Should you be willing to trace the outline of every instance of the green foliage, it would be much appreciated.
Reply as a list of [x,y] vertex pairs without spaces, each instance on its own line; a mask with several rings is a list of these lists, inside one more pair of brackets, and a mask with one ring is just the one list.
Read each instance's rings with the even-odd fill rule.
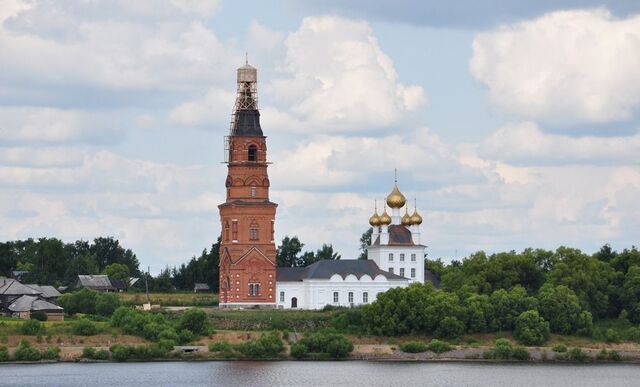
[[572,360],[582,362],[586,361],[588,358],[587,354],[580,348],[571,348],[568,352],[567,354],[569,359]]
[[545,320],[549,322],[550,330],[555,333],[564,334],[568,334],[575,333],[578,328],[578,321],[581,310],[579,300],[573,291],[566,286],[562,285],[557,286],[547,283],[541,289],[538,296],[540,314]]
[[109,360],[110,356],[110,352],[109,351],[104,349],[99,349],[101,350],[96,351],[93,358],[95,360]]
[[42,355],[38,349],[31,346],[31,344],[26,340],[22,340],[19,344],[14,353],[14,359],[17,361],[37,361],[42,359]]
[[95,335],[99,332],[96,324],[89,320],[85,319],[80,319],[73,324],[72,330],[74,334],[84,336],[90,336]]
[[82,356],[83,358],[92,359],[95,357],[95,353],[96,353],[95,349],[92,347],[84,347],[82,352]]
[[400,350],[404,352],[411,353],[419,353],[426,352],[427,350],[427,346],[424,342],[418,341],[412,341],[410,342],[406,342],[401,344],[400,346]]
[[11,358],[9,354],[8,349],[6,346],[0,346],[0,362],[6,362],[11,360]]
[[118,344],[116,344],[110,347],[111,357],[116,361],[120,362],[128,360],[130,355],[130,347],[124,345]]
[[515,338],[525,345],[539,345],[547,341],[549,336],[549,323],[544,320],[534,309],[521,313],[516,321],[516,325],[514,333]]
[[451,345],[445,342],[436,339],[432,339],[427,346],[427,349],[437,354],[443,353],[451,350],[452,349]]
[[559,353],[563,353],[567,352],[567,348],[565,345],[561,344],[557,345],[552,348],[554,352]]
[[498,339],[495,343],[493,348],[485,354],[485,357],[492,359],[507,360],[511,358],[513,348],[511,342],[505,339]]
[[30,318],[35,320],[42,321],[47,321],[47,316],[45,312],[39,311],[35,311],[30,314]]
[[529,296],[523,286],[518,285],[509,290],[500,289],[492,293],[490,297],[490,302],[492,306],[492,312],[493,318],[491,321],[491,328],[496,331],[501,330],[514,330],[516,319],[525,311],[537,309],[537,300],[533,297]]
[[260,335],[262,336],[257,339],[247,341],[237,345],[236,348],[244,357],[251,359],[270,359],[278,357],[284,348],[284,344],[280,338],[278,333],[268,333]]
[[438,327],[434,333],[437,337],[442,338],[455,338],[459,337],[464,333],[465,329],[464,324],[455,317],[447,316],[438,323]]
[[104,273],[110,278],[124,280],[128,280],[130,276],[129,269],[127,265],[119,263],[114,263],[107,265],[104,269]]
[[615,330],[610,328],[606,331],[605,336],[606,341],[614,343],[616,343],[620,342],[620,338],[618,332]]
[[295,343],[290,346],[290,352],[291,356],[297,359],[302,359],[308,356],[308,349],[305,344],[298,342]]
[[84,288],[80,290],[72,293],[64,293],[59,299],[59,303],[65,310],[68,314],[74,314],[78,313],[87,314],[97,314],[106,317],[111,316],[117,307],[120,306],[120,300],[117,295],[110,293],[97,292],[89,289]]
[[324,357],[328,357],[336,359],[341,359],[347,357],[353,350],[353,343],[344,336],[340,334],[327,332],[320,332],[311,334],[305,336],[299,343],[303,344],[307,348],[308,352]]
[[23,335],[27,335],[34,336],[44,333],[45,331],[44,327],[40,321],[36,320],[28,320],[21,324],[20,331]]
[[41,357],[42,359],[51,360],[55,360],[59,358],[60,348],[56,346],[50,346],[41,352]]
[[526,361],[524,360],[529,360],[531,357],[530,353],[528,352],[526,348],[522,347],[514,347],[511,353],[511,358],[517,360]]
[[186,329],[197,335],[205,335],[209,334],[210,324],[208,320],[207,315],[203,310],[195,308],[191,308],[184,312],[180,317],[177,328],[180,330]]
[[370,227],[361,235],[360,240],[360,245],[359,249],[360,253],[358,259],[365,260],[368,256],[367,249],[371,244],[371,240],[373,232],[373,229],[374,228]]
[[210,352],[230,352],[233,348],[231,344],[228,341],[224,340],[226,341],[216,342],[210,343],[208,348]]

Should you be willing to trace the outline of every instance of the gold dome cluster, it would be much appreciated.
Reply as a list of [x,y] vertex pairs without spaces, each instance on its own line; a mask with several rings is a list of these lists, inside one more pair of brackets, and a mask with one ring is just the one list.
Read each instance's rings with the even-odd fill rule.
[[394,181],[394,187],[391,193],[386,198],[384,212],[378,216],[377,207],[376,203],[374,214],[369,218],[369,224],[374,227],[378,227],[384,225],[389,225],[393,222],[391,216],[387,213],[386,208],[387,204],[391,209],[399,209],[405,206],[405,213],[401,219],[401,224],[408,227],[414,225],[419,225],[424,221],[418,212],[416,204],[414,201],[414,209],[413,214],[409,215],[407,201],[404,195],[400,191],[397,184],[397,172]]

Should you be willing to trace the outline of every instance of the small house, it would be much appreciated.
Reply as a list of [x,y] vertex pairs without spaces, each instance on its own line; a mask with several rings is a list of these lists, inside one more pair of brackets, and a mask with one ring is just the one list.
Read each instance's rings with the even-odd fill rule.
[[204,283],[195,283],[194,286],[194,293],[203,292],[208,292],[211,290],[208,284]]
[[64,321],[64,308],[44,300],[37,296],[23,295],[17,299],[8,306],[8,309],[12,317],[18,317],[22,319],[29,319],[34,312],[41,312],[47,315],[47,320],[60,321]]

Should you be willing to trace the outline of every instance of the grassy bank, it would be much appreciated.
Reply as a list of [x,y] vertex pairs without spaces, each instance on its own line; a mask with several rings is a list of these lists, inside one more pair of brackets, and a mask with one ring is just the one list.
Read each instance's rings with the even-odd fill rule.
[[[150,293],[151,303],[155,305],[168,306],[197,306],[201,307],[218,306],[218,295],[211,293],[176,292],[175,292],[170,293]],[[124,305],[142,305],[143,303],[147,303],[147,298],[146,293],[138,293],[126,292],[117,294]]]

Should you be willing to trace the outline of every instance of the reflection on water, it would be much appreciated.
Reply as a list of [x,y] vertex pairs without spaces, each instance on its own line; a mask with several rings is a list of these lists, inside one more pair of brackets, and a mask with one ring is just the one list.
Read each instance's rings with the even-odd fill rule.
[[0,365],[0,386],[67,386],[72,387],[133,386],[137,387],[182,386],[345,386],[353,387],[384,386],[488,386],[495,387],[528,386],[599,387],[640,386],[640,367],[633,365],[612,364],[600,365],[489,364],[485,363],[419,363],[346,361],[342,362],[181,362],[77,364],[69,363],[26,365]]

